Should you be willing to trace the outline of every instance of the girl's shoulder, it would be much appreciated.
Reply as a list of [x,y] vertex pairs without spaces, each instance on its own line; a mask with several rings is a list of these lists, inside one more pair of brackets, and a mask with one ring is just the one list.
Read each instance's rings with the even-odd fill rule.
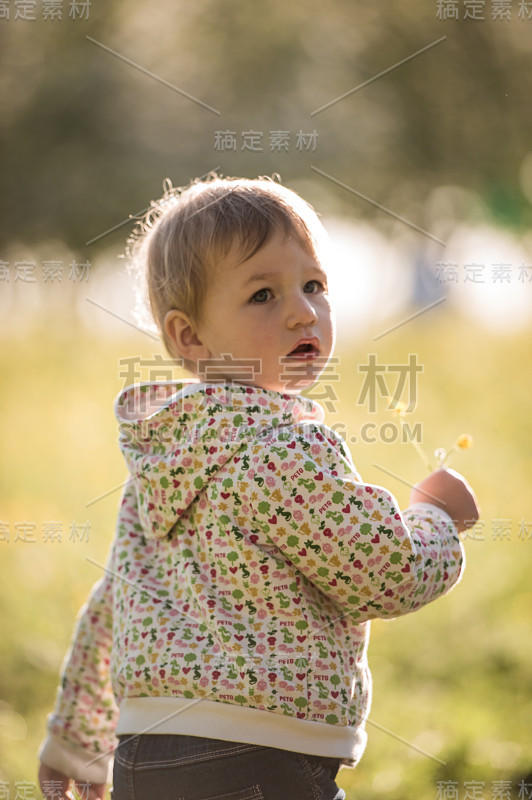
[[337,469],[341,466],[342,473],[349,472],[356,472],[349,449],[346,442],[340,433],[323,422],[303,420],[294,424],[264,431],[252,448],[252,453],[262,461],[281,461],[286,464],[286,459],[290,457],[291,461],[301,461],[303,457],[306,462],[311,462],[319,466],[326,466],[331,469]]

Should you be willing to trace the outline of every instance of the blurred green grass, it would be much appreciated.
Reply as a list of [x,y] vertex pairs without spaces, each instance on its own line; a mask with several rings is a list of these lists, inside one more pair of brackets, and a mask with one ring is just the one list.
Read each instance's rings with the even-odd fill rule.
[[[374,699],[368,727],[369,745],[359,768],[341,770],[338,780],[349,798],[404,800],[438,797],[438,781],[458,781],[459,798],[466,798],[466,781],[485,781],[484,797],[492,797],[493,781],[510,781],[512,798],[517,798],[520,780],[532,781],[530,722],[532,715],[531,624],[532,592],[530,581],[532,539],[518,536],[522,519],[527,522],[532,536],[529,366],[532,362],[530,330],[504,337],[473,325],[466,319],[443,309],[411,322],[375,342],[369,332],[362,341],[343,342],[338,350],[341,379],[333,385],[340,401],[326,421],[359,438],[362,425],[370,419],[378,426],[392,419],[382,400],[375,415],[357,403],[364,375],[356,370],[373,352],[381,363],[405,364],[411,352],[425,368],[419,380],[418,405],[411,421],[422,422],[424,449],[451,445],[459,433],[470,432],[476,440],[472,451],[458,453],[450,465],[465,474],[477,492],[485,524],[477,531],[482,540],[466,540],[467,569],[462,583],[448,596],[420,612],[392,622],[374,622],[369,656],[374,678]],[[110,340],[81,326],[43,326],[2,347],[0,407],[0,519],[9,529],[10,541],[0,541],[0,606],[2,614],[0,649],[0,781],[35,781],[37,749],[44,733],[46,715],[52,708],[60,665],[72,631],[75,616],[100,572],[87,558],[103,563],[113,533],[120,490],[86,505],[125,480],[127,474],[118,448],[112,401],[125,382],[119,376],[119,359],[135,355],[151,358],[155,347],[140,335]],[[355,464],[365,480],[387,486],[405,507],[410,489],[374,465],[381,465],[410,483],[420,479],[425,471],[411,443],[358,442],[352,448]],[[43,524],[54,520],[61,526],[62,542],[43,542]],[[35,543],[15,541],[16,524],[33,523]],[[89,541],[69,541],[70,525],[90,523]],[[497,536],[497,520],[509,520],[510,539]]]

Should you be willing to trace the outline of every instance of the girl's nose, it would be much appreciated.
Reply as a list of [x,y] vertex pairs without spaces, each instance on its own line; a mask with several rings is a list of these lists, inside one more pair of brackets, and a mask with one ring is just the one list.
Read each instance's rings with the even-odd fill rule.
[[287,318],[287,324],[289,328],[302,327],[312,325],[316,322],[318,317],[314,306],[310,301],[310,296],[302,293],[291,300]]

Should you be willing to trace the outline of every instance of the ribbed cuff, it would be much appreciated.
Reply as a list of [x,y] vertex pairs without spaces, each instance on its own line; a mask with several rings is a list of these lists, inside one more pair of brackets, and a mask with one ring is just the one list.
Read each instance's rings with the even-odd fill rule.
[[408,513],[415,512],[419,514],[425,513],[425,514],[429,513],[434,517],[439,517],[443,522],[451,525],[457,535],[458,534],[456,526],[448,512],[443,509],[439,506],[434,505],[429,502],[419,502],[409,505],[402,513],[405,518]]
[[68,746],[60,737],[49,734],[41,746],[39,753],[39,760],[45,765],[51,768],[56,769],[74,780],[101,784],[110,782],[112,776],[113,752],[102,754],[89,753],[85,748]]

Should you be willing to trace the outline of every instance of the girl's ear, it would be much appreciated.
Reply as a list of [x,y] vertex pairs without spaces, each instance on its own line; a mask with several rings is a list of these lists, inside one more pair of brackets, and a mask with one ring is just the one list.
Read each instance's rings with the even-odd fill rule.
[[171,343],[176,352],[172,355],[180,355],[186,360],[196,363],[200,359],[207,359],[210,355],[208,349],[199,338],[191,321],[185,313],[175,309],[171,309],[165,316],[164,323],[164,327],[169,343]]

